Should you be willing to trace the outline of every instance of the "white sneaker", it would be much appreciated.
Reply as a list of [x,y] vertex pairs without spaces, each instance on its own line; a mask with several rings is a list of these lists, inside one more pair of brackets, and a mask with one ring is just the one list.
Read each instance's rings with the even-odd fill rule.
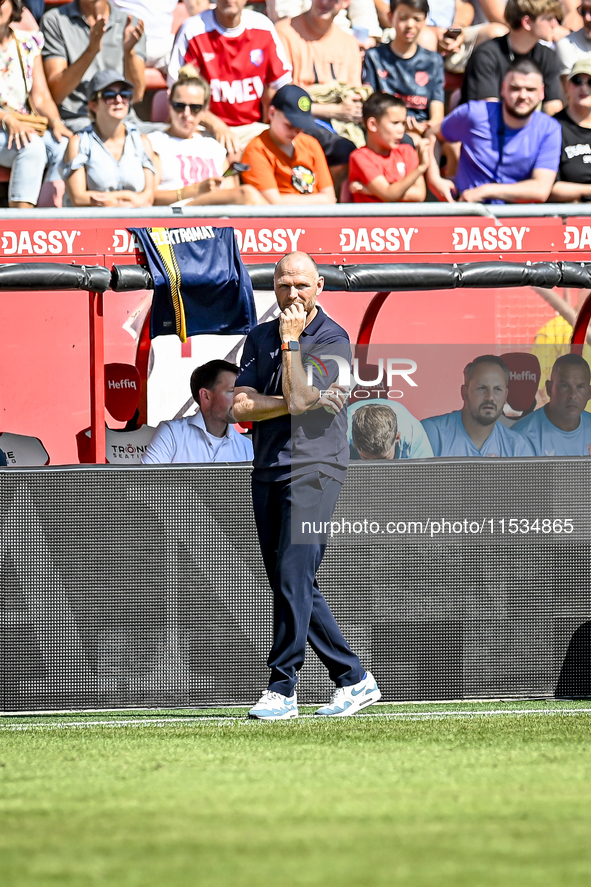
[[295,690],[291,697],[286,697],[279,693],[267,689],[262,695],[260,700],[255,705],[248,713],[248,717],[254,719],[272,720],[297,718],[299,714],[297,704],[297,700]]
[[362,681],[350,686],[336,688],[328,705],[315,711],[315,715],[341,717],[355,714],[362,709],[378,701],[382,695],[372,674],[367,671]]

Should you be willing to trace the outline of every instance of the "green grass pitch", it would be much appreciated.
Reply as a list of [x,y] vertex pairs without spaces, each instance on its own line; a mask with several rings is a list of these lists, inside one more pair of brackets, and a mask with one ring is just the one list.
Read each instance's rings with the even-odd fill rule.
[[579,887],[591,883],[591,703],[538,702],[376,706],[358,717],[319,722],[309,717],[278,723],[247,722],[244,710],[133,712],[0,718],[0,884],[4,887],[196,887],[317,887],[500,887]]

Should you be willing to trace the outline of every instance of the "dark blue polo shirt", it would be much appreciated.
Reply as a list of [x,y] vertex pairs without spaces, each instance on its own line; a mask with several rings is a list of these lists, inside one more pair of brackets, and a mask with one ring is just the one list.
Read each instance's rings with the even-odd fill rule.
[[[254,477],[263,481],[276,481],[319,470],[341,482],[345,480],[349,457],[347,434],[347,412],[344,408],[336,416],[321,408],[296,416],[288,415],[253,423]],[[247,336],[236,387],[251,387],[261,394],[282,396],[282,355],[278,319],[256,326]],[[331,319],[318,307],[318,313],[299,337],[304,367],[312,366],[312,382],[320,390],[327,389],[334,382],[338,382],[339,363],[328,356],[332,354],[351,364],[351,351],[349,339],[345,330]]]

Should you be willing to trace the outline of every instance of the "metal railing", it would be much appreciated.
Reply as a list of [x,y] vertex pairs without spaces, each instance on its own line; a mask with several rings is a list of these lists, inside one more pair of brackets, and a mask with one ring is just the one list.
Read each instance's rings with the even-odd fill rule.
[[494,219],[511,218],[538,218],[591,216],[591,203],[579,204],[566,203],[546,204],[488,205],[468,203],[398,203],[394,204],[380,203],[376,204],[341,204],[313,206],[244,206],[174,207],[150,206],[143,208],[100,209],[92,208],[46,208],[31,210],[0,209],[0,221],[66,219],[155,219],[170,220],[180,216],[188,218],[340,218],[407,217],[482,217]]

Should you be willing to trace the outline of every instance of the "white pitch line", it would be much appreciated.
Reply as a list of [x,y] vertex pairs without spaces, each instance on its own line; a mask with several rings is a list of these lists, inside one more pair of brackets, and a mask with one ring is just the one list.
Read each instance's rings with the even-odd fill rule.
[[[12,731],[78,729],[91,727],[166,726],[184,723],[196,725],[203,722],[252,724],[258,722],[243,716],[194,716],[196,717],[109,720],[78,722],[61,722],[49,724],[26,724],[0,725],[0,732]],[[566,715],[591,714],[591,708],[580,708],[576,709],[549,709],[493,710],[473,711],[465,710],[441,712],[421,712],[389,713],[369,712],[353,717],[362,718],[377,718],[402,721],[407,720],[411,721],[418,720],[468,719],[476,717],[530,715]],[[306,719],[321,723],[324,719],[317,718],[313,715],[301,715],[298,720]]]

